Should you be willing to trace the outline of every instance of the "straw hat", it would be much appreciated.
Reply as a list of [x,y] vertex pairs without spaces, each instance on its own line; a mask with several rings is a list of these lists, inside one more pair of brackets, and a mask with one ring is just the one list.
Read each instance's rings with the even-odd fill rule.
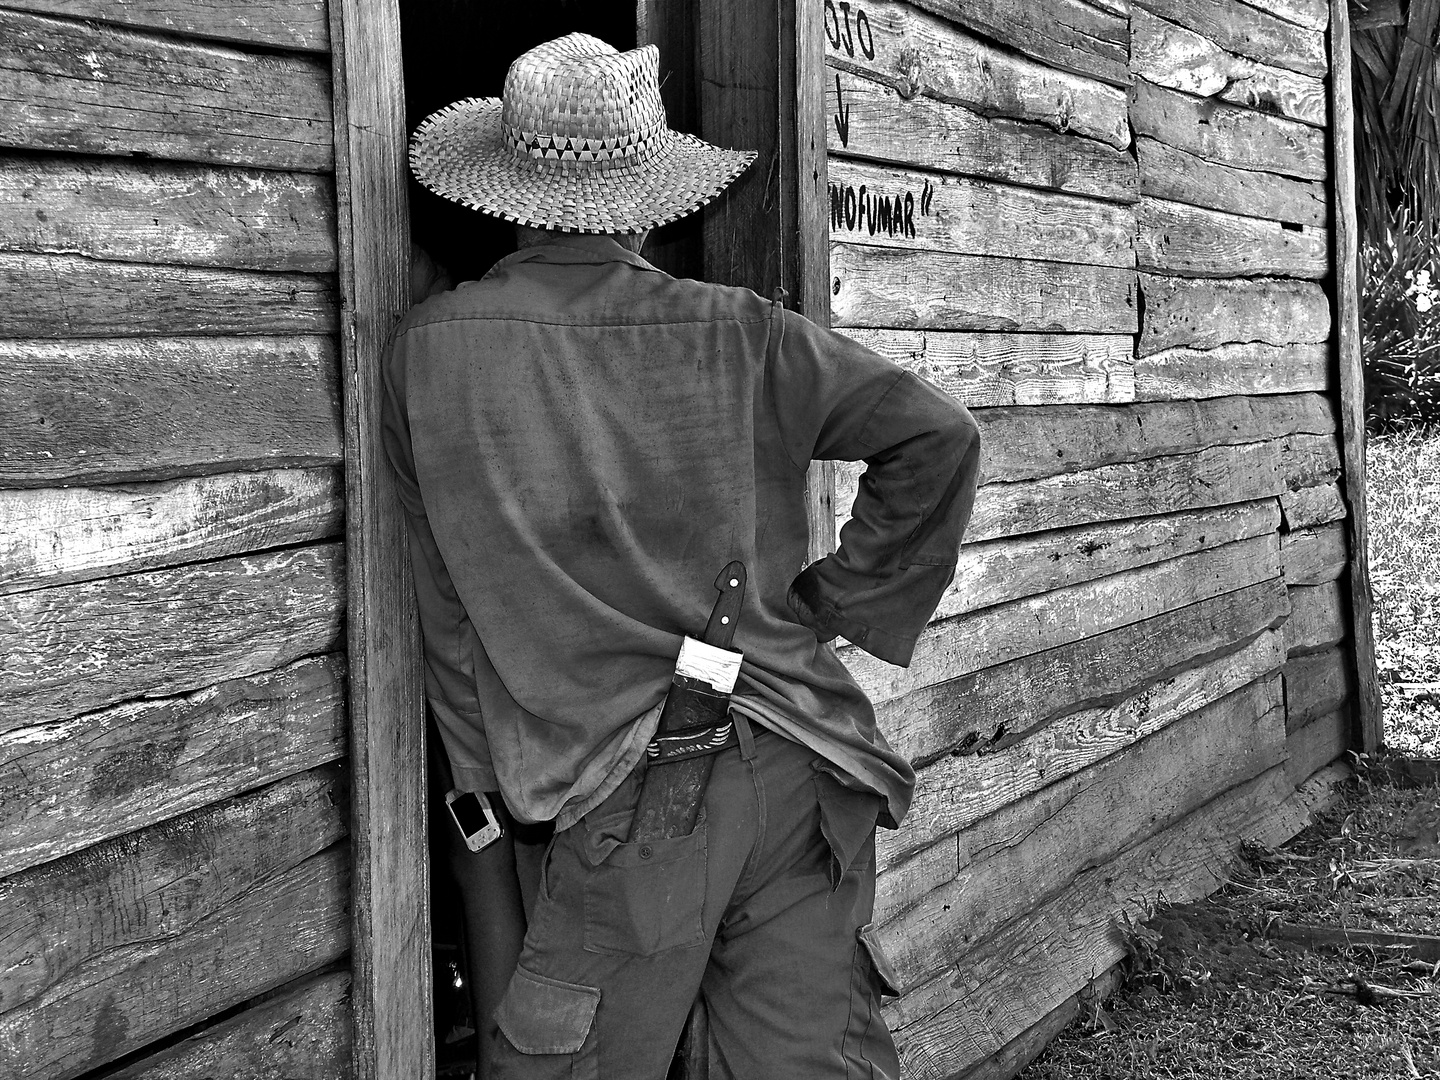
[[658,86],[658,50],[652,45],[621,53],[593,36],[573,33],[538,46],[516,59],[507,72],[502,98],[470,98],[451,105],[427,118],[411,138],[409,165],[421,183],[445,198],[518,224],[583,233],[634,233],[675,220],[711,201],[756,158],[754,152],[722,149],[668,128]]

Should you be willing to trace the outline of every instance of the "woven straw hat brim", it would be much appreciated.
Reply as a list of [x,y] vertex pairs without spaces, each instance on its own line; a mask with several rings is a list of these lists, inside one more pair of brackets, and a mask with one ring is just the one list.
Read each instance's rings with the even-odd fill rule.
[[661,148],[645,162],[598,168],[519,158],[502,142],[500,98],[470,98],[451,105],[427,118],[414,133],[408,153],[412,170],[421,184],[447,199],[521,225],[588,233],[634,233],[674,221],[710,202],[754,161],[756,152],[723,149],[686,134],[667,131]]

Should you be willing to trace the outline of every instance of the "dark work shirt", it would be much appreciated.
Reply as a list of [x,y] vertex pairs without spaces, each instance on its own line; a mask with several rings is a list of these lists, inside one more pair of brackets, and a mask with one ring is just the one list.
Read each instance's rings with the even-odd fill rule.
[[[699,636],[716,596],[715,575],[732,559],[747,565],[749,585],[733,644],[745,657],[732,708],[823,755],[849,783],[882,794],[894,822],[909,806],[914,772],[877,729],[873,709],[828,642],[841,635],[885,661],[904,665],[953,573],[978,474],[979,437],[968,412],[944,393],[872,352],[751,292],[669,277],[606,237],[558,236],[503,260],[484,277],[417,305],[396,330],[387,364],[388,397],[384,433],[411,525],[411,550],[426,648],[427,690],[461,787],[500,791],[517,817],[568,826],[611,792],[635,765],[652,735],[684,635]],[[837,552],[807,567],[806,473],[812,458],[868,462]]]

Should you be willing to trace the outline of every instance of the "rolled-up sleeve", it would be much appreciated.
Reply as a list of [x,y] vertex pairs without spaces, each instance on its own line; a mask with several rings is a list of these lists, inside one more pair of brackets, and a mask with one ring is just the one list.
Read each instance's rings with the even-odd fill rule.
[[411,564],[424,646],[426,696],[441,732],[458,787],[468,790],[492,792],[499,788],[491,759],[475,683],[474,648],[478,639],[433,537],[415,472],[405,394],[406,336],[402,333],[393,338],[385,366],[386,393],[382,408],[382,440],[395,472],[398,493],[407,515]]
[[786,312],[779,346],[772,340],[767,385],[785,445],[797,465],[814,458],[866,462],[849,520],[840,532],[838,550],[806,568],[793,582],[788,599],[796,615],[823,641],[842,636],[879,658],[903,667],[954,574],[964,529],[973,508],[980,463],[980,433],[965,407],[943,391],[841,335]]

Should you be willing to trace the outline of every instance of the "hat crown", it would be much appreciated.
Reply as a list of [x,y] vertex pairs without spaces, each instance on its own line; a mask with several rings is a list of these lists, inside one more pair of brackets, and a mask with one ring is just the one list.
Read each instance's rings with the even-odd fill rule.
[[505,80],[501,118],[504,137],[516,156],[599,167],[617,163],[642,161],[655,153],[666,132],[665,114],[658,87],[658,50],[652,45],[621,53],[590,35],[573,33],[540,45],[514,60]]

